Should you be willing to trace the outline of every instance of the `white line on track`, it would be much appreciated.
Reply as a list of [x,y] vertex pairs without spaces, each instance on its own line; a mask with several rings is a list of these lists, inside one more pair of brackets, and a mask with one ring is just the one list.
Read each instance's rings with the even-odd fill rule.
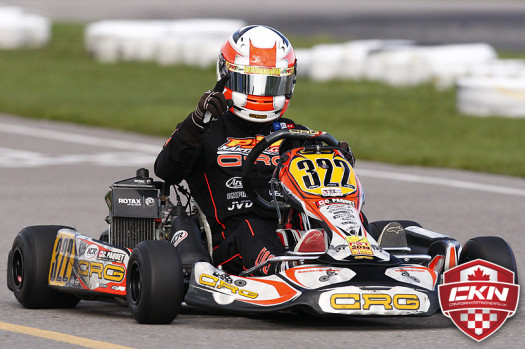
[[53,130],[31,127],[20,125],[4,123],[0,123],[0,132],[41,138],[65,142],[80,144],[118,149],[130,151],[134,151],[158,153],[160,149],[159,146],[128,141],[118,140],[114,140],[78,134],[69,133]]
[[[5,123],[0,123],[0,132],[29,136],[53,140],[57,141],[105,147],[130,151],[138,151],[146,153],[158,153],[161,147],[153,145],[142,143],[119,140],[111,140],[103,138],[63,132],[59,131]],[[426,176],[414,175],[396,172],[372,170],[359,168],[358,172],[360,176],[414,183],[420,183],[476,191],[525,197],[525,190],[517,188],[491,185],[473,182],[448,179]]]
[[435,185],[470,190],[485,192],[518,196],[525,196],[525,190],[517,188],[508,187],[484,184],[480,183],[448,179],[426,176],[414,175],[396,172],[389,172],[366,169],[360,169],[356,172],[361,176],[382,179],[401,181],[415,183],[419,183]]
[[14,149],[0,147],[0,167],[7,168],[27,168],[62,165],[70,165],[83,163],[92,164],[109,167],[120,166],[143,166],[146,164],[152,164],[155,159],[154,154],[135,152],[108,152],[92,154],[73,154],[57,156],[50,156],[39,153],[22,151]]

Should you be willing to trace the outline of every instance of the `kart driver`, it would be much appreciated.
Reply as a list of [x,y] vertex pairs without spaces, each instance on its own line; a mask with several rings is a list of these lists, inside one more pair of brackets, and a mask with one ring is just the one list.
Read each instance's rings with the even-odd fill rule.
[[[193,196],[205,215],[212,230],[213,250],[213,262],[229,273],[237,274],[275,256],[285,254],[285,248],[277,236],[277,216],[258,209],[247,197],[243,189],[241,179],[243,161],[249,152],[262,137],[281,129],[306,128],[297,124],[293,121],[282,117],[289,105],[296,81],[296,59],[294,51],[288,39],[275,29],[265,26],[253,25],[242,28],[231,35],[222,46],[217,63],[217,83],[213,91],[205,92],[194,110],[177,127],[162,149],[155,162],[155,174],[172,185],[186,179]],[[270,200],[269,183],[280,152],[271,147],[258,158],[256,166],[257,176],[253,179],[254,187],[265,199]],[[257,275],[263,275],[275,272],[275,268],[262,268]]]

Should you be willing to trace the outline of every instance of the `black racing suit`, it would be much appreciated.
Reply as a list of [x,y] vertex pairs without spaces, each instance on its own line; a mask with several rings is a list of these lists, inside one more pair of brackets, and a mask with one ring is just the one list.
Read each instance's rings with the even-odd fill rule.
[[[213,260],[216,265],[222,265],[225,271],[232,273],[238,273],[276,255],[285,254],[285,249],[275,233],[277,226],[277,215],[257,209],[247,197],[243,189],[241,179],[243,162],[250,151],[261,138],[282,128],[305,128],[288,119],[280,118],[276,122],[261,124],[246,121],[228,112],[205,129],[198,128],[189,117],[179,125],[158,156],[155,163],[155,174],[172,185],[184,179],[189,185],[192,195],[204,213],[212,230],[213,248]],[[278,146],[272,146],[260,155],[256,164],[257,176],[253,178],[254,187],[265,199],[270,200],[269,181],[279,156]],[[270,272],[267,268],[262,270],[262,275]]]

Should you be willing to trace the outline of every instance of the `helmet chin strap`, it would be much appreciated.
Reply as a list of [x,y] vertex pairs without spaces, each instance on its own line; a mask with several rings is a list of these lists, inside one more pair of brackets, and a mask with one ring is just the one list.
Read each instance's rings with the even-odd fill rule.
[[240,107],[234,106],[233,113],[242,119],[254,123],[267,123],[272,122],[280,118],[282,113],[282,109],[270,111],[261,112],[259,111],[255,111],[247,109]]
[[259,119],[249,118],[244,117],[234,113],[235,116],[237,120],[241,123],[239,127],[240,127],[248,131],[257,131],[263,126],[278,121],[281,117],[282,116],[278,116],[277,118],[269,120],[265,120],[263,121]]
[[234,114],[243,119],[250,122],[260,124],[264,123],[268,123],[274,121],[280,117],[280,111],[276,112],[272,112],[271,114],[267,112],[262,113],[260,112],[248,110],[243,108],[239,108],[240,110],[234,108]]

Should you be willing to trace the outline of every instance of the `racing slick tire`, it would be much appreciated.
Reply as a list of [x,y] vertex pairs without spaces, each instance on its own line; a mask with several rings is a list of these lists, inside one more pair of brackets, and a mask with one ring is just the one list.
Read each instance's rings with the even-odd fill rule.
[[462,248],[459,258],[459,265],[475,259],[482,259],[513,271],[515,276],[515,282],[518,283],[518,273],[517,266],[514,254],[509,244],[502,238],[494,236],[483,236],[479,237],[475,237],[467,241]]
[[56,225],[43,225],[41,226],[30,226],[21,230],[13,242],[12,248],[8,256],[7,279],[8,288],[13,292],[16,298],[24,307],[33,309],[42,308],[72,308],[78,303],[80,299],[73,295],[57,291],[48,286],[49,270],[56,236],[58,231],[63,228],[73,229],[69,227]]
[[181,260],[174,246],[167,241],[153,240],[140,242],[133,250],[128,264],[126,285],[128,306],[137,322],[145,324],[170,324],[178,314],[184,297],[184,278]]

